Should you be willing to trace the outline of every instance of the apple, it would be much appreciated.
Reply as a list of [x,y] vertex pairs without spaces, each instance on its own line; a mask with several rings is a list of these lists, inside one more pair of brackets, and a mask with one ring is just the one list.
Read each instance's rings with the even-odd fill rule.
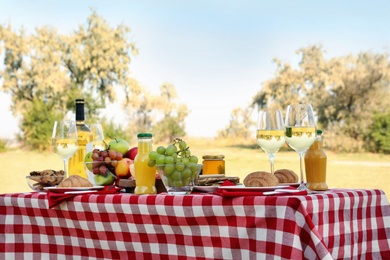
[[136,154],[137,156],[138,151],[138,147],[133,147],[129,150],[128,150],[124,156],[125,157],[126,157],[134,161]]
[[115,178],[114,174],[112,174],[108,169],[107,172],[104,174],[103,175],[99,174],[94,175],[94,181],[96,185],[101,186],[106,186],[111,185],[115,182]]
[[113,149],[118,152],[122,153],[122,155],[125,155],[128,151],[130,149],[130,145],[129,144],[126,140],[122,139],[116,139],[116,138],[112,140],[108,144],[110,148]]
[[131,176],[130,167],[133,163],[134,162],[130,159],[128,158],[124,158],[119,161],[118,162],[115,168],[115,172],[117,177],[123,179],[129,178]]

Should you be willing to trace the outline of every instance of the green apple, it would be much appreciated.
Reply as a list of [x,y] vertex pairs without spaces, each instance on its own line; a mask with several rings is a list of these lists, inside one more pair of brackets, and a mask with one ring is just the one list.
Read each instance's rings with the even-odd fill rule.
[[116,151],[122,153],[122,155],[125,155],[128,151],[130,149],[130,145],[129,144],[126,140],[122,139],[118,139],[114,138],[116,139],[111,140],[108,145],[109,145],[110,149],[114,149]]
[[94,175],[94,181],[96,185],[101,186],[105,186],[112,185],[115,181],[115,177],[108,169],[107,172],[104,174],[103,175],[99,174]]
[[84,159],[84,162],[89,171],[92,171],[92,163],[93,161],[92,156],[92,152],[88,152],[90,153],[87,153]]

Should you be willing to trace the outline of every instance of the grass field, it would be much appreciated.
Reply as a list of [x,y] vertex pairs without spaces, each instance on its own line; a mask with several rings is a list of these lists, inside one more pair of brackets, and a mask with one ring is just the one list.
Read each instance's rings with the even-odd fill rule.
[[[387,195],[388,200],[390,197],[390,155],[364,154],[336,154],[327,152],[328,159],[327,170],[327,183],[330,188],[375,188],[383,190]],[[55,169],[63,169],[62,160],[55,155],[49,152],[43,153],[19,150],[13,150],[4,153],[0,153],[0,160],[2,167],[0,174],[0,194],[4,193],[25,192],[30,191],[25,179],[29,172],[34,170]],[[226,174],[230,176],[239,176],[242,180],[248,173],[259,170],[269,170],[269,163],[267,155],[259,149],[255,149],[246,147],[236,147],[221,144],[211,140],[203,139],[198,140],[190,139],[186,141],[190,145],[191,153],[200,157],[206,154],[225,154]],[[299,174],[299,157],[297,153],[292,151],[285,151],[277,153],[275,161],[275,169],[286,168],[291,169]]]

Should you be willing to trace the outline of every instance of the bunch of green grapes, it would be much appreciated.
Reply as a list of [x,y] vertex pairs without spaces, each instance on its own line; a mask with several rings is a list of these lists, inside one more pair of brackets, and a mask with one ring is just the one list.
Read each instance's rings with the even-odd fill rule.
[[192,155],[185,141],[179,138],[176,138],[173,143],[168,145],[167,147],[159,146],[156,150],[149,153],[149,160],[148,165],[152,167],[156,166],[159,170],[164,172],[168,186],[180,187],[184,186],[188,186],[192,180],[196,178],[199,171],[198,158],[197,156]]

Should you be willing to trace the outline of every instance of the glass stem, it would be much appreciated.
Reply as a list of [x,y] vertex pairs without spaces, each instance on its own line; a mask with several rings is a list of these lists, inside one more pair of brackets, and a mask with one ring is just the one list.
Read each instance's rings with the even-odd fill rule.
[[69,177],[68,172],[68,159],[63,159],[64,164],[64,168],[65,174],[64,175],[64,179],[68,177]]
[[303,166],[303,159],[304,161],[303,154],[305,153],[301,152],[299,153],[300,161],[300,180],[301,184],[305,183],[304,179]]
[[270,164],[271,174],[274,174],[274,162],[275,154],[269,154]]

